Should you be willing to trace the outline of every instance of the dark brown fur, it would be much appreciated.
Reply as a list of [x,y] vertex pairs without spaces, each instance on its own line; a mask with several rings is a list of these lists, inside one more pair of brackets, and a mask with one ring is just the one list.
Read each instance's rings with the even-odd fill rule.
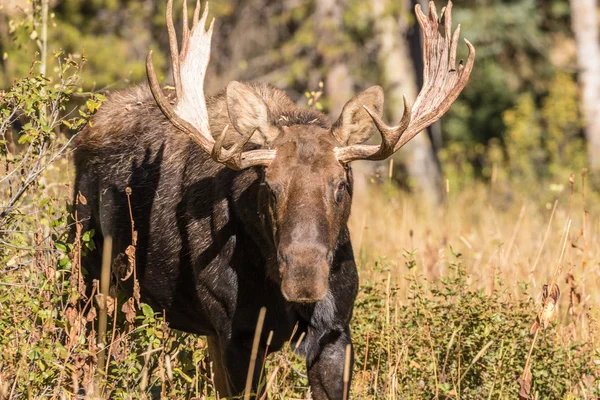
[[[173,127],[161,113],[145,85],[113,94],[93,119],[92,125],[80,133],[75,142],[76,183],[74,192],[84,194],[89,204],[77,206],[85,230],[95,229],[97,248],[84,262],[91,280],[99,278],[103,240],[108,234],[113,237],[115,257],[131,243],[130,221],[125,188],[130,186],[134,222],[138,232],[137,265],[143,300],[157,311],[165,310],[168,322],[176,329],[210,336],[211,352],[217,371],[217,386],[222,393],[239,394],[243,388],[258,311],[264,306],[268,309],[259,352],[264,353],[266,338],[271,330],[275,333],[269,351],[277,351],[289,337],[295,325],[299,327],[296,336],[306,333],[300,350],[306,357],[310,385],[315,399],[342,399],[343,373],[346,345],[351,344],[349,325],[358,282],[347,225],[351,202],[352,184],[350,168],[337,162],[333,150],[340,143],[333,137],[348,137],[359,123],[334,136],[325,116],[317,111],[299,109],[283,91],[264,84],[249,84],[256,98],[242,100],[264,102],[268,108],[268,123],[279,135],[269,146],[278,152],[270,167],[233,171],[215,162],[184,134]],[[217,136],[229,122],[225,91],[207,100],[211,130]],[[350,121],[362,118],[362,107],[352,107]],[[237,132],[229,128],[226,137],[234,139]]]

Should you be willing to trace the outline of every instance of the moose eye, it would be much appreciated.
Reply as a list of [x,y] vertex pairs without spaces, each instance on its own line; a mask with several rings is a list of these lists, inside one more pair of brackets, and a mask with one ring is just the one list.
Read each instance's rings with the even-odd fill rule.
[[344,195],[346,188],[346,182],[344,181],[340,181],[338,184],[335,194],[335,199],[338,203],[342,201],[344,197]]

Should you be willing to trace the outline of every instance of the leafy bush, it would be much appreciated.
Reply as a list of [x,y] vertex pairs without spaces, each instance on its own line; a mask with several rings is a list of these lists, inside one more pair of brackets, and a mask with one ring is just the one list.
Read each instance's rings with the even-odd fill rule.
[[[358,398],[400,398],[409,399],[442,398],[481,399],[489,398],[512,399],[519,397],[517,378],[521,375],[533,337],[529,333],[532,322],[539,311],[539,306],[527,300],[508,297],[500,281],[497,289],[489,295],[469,287],[467,274],[458,256],[456,263],[451,265],[449,274],[435,283],[425,283],[413,274],[410,280],[410,290],[406,304],[400,304],[401,295],[395,289],[378,285],[363,285],[356,307],[353,330],[357,350],[355,370],[358,376],[355,385]],[[561,399],[586,393],[588,397],[600,394],[596,388],[580,386],[580,382],[588,382],[588,378],[600,372],[588,355],[593,351],[591,343],[565,342],[559,327],[554,325],[544,330],[534,350],[532,360],[533,387],[531,392],[536,398]],[[414,260],[410,256],[406,266],[414,268]]]

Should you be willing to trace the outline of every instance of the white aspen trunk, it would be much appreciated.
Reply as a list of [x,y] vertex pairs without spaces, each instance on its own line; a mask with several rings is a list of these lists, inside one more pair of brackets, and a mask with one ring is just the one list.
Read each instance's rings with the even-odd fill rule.
[[585,121],[585,132],[588,148],[588,159],[591,170],[600,171],[600,47],[598,31],[597,0],[570,0],[571,9],[572,27],[575,36],[579,69],[579,81],[581,89],[581,95],[580,102]]

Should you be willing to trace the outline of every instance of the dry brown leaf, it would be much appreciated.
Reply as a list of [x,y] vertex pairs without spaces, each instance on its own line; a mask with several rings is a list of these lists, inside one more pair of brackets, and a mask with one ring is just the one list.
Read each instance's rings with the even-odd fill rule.
[[125,275],[122,279],[123,281],[129,279],[133,273],[135,268],[135,259],[136,249],[134,245],[130,245],[126,248],[125,253],[127,257],[127,271]]
[[115,298],[111,296],[108,296],[107,301],[107,311],[109,314],[113,314],[115,306]]
[[140,297],[141,299],[140,290],[140,285],[138,280],[136,279],[134,282],[133,292],[133,296],[139,308],[140,306],[141,308],[141,304]]
[[521,376],[519,377],[518,382],[520,386],[519,397],[520,400],[531,400],[532,398],[531,394],[532,380],[532,375],[529,366],[526,367]]
[[97,332],[93,329],[90,329],[88,335],[87,339],[88,347],[89,354],[91,359],[94,363],[97,362],[97,354],[99,353],[99,349],[97,345],[96,336]]
[[124,276],[127,272],[127,264],[126,255],[123,253],[119,253],[114,259],[112,265],[112,270],[116,277],[118,278]]
[[118,289],[116,285],[114,284],[109,287],[109,297],[114,297],[112,298],[116,299],[118,295]]
[[87,200],[85,196],[80,192],[78,192],[78,199],[81,204],[86,205],[87,205]]
[[85,323],[85,322],[77,310],[72,307],[68,307],[65,312],[69,325],[68,329],[66,331],[68,338],[67,345],[69,346],[75,343],[77,339],[82,327]]
[[122,335],[118,333],[113,344],[111,355],[116,362],[122,362],[128,357],[129,353],[128,347],[124,345],[124,341],[122,339]]
[[97,315],[96,308],[92,306],[88,312],[86,318],[87,322],[91,322],[96,319]]
[[133,297],[130,297],[127,302],[124,303],[121,309],[121,310],[125,315],[126,321],[131,324],[135,323],[136,311],[135,302]]
[[96,302],[100,308],[101,309],[106,306],[107,311],[110,315],[114,312],[115,302],[115,298],[111,296],[107,296],[106,300],[105,302],[105,298],[104,294],[100,293],[95,295],[95,298]]
[[105,307],[104,294],[100,293],[99,293],[94,296],[96,303],[101,310]]
[[560,294],[560,290],[557,284],[553,283],[550,285],[543,285],[543,307],[541,315],[541,321],[544,328],[548,327],[549,320],[557,313],[558,309],[558,301]]
[[533,323],[530,329],[530,335],[536,334],[535,333],[540,327],[539,320],[536,316],[536,318]]
[[74,308],[70,307],[68,307],[65,311],[65,316],[66,316],[70,326],[75,326],[77,320],[79,316],[79,313]]

